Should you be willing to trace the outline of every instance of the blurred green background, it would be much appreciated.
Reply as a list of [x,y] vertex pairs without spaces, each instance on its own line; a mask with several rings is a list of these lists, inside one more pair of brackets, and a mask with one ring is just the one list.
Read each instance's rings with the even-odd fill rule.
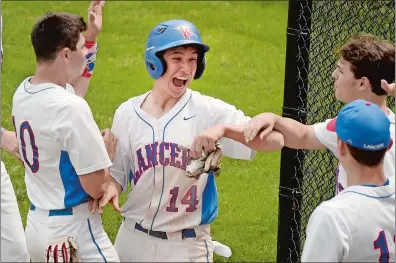
[[[192,83],[190,88],[207,95],[219,98],[243,110],[247,115],[252,116],[267,111],[281,114],[283,90],[287,16],[288,2],[252,2],[223,1],[211,2],[167,1],[161,2],[107,1],[105,5],[103,29],[99,37],[99,52],[93,78],[86,98],[101,129],[110,127],[115,109],[123,102],[152,88],[153,80],[148,76],[144,64],[144,54],[146,38],[151,29],[158,23],[165,20],[179,18],[192,21],[199,29],[204,40],[212,49],[207,54],[207,65],[205,73],[201,79]],[[211,227],[213,239],[225,243],[231,247],[233,254],[229,261],[237,262],[245,261],[265,262],[276,261],[276,251],[278,208],[278,194],[280,159],[280,152],[258,154],[253,162],[225,159],[222,174],[217,180],[219,199],[219,215]],[[36,20],[48,11],[66,11],[81,14],[86,20],[89,1],[7,1],[2,3],[4,60],[2,78],[2,126],[12,131],[11,112],[12,97],[21,80],[35,72],[35,59],[30,40],[30,32]],[[23,222],[25,224],[29,204],[24,183],[24,171],[22,165],[2,150],[2,158],[11,177],[18,200]],[[111,209],[107,207],[103,217],[105,228],[113,242],[122,218]],[[220,262],[228,260],[216,256],[214,260]]]

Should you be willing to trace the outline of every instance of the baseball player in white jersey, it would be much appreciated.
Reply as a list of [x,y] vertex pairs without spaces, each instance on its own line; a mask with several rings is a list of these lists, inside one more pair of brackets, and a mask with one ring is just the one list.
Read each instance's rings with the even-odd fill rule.
[[[345,102],[350,102],[357,99],[364,99],[378,105],[384,112],[389,119],[390,125],[391,138],[394,143],[395,139],[395,114],[386,106],[386,92],[381,86],[381,82],[393,82],[395,78],[395,48],[390,42],[379,40],[373,36],[367,35],[362,35],[355,38],[351,39],[341,48],[340,55],[341,55],[336,68],[332,75],[335,86],[335,95],[338,100]],[[324,122],[312,125],[306,125],[289,118],[284,118],[272,113],[263,113],[251,119],[244,132],[248,141],[258,136],[263,139],[269,131],[276,130],[283,134],[285,146],[295,149],[330,149],[338,158],[337,145],[337,136],[334,127],[335,119],[329,119]],[[393,144],[390,150],[386,152],[384,163],[385,175],[389,178],[395,177],[395,145]],[[346,173],[341,163],[336,171],[337,181],[336,194],[340,193],[346,186]]]
[[385,177],[384,156],[391,142],[390,127],[390,120],[377,105],[363,100],[355,100],[341,109],[335,124],[336,133],[338,137],[337,144],[338,158],[345,169],[347,175],[345,189],[332,199],[322,203],[315,209],[308,222],[306,239],[301,260],[303,262],[395,262],[395,190],[394,177],[389,178]]
[[[75,262],[79,260],[86,262],[118,262],[119,258],[103,227],[100,215],[90,213],[87,202],[93,198],[100,198],[104,193],[106,180],[109,176],[109,168],[112,164],[110,156],[115,154],[116,139],[108,132],[104,134],[106,145],[100,131],[93,118],[91,110],[84,99],[75,95],[75,90],[67,83],[74,82],[76,86],[81,85],[77,90],[86,91],[90,75],[85,73],[91,69],[90,65],[91,61],[87,45],[92,43],[100,30],[102,3],[97,1],[91,3],[91,13],[87,31],[84,38],[83,33],[87,27],[82,17],[68,13],[49,12],[38,21],[33,28],[31,38],[37,61],[37,68],[34,76],[26,78],[20,85],[13,96],[12,114],[21,154],[25,169],[25,180],[28,197],[31,203],[25,231],[28,249],[33,262]],[[87,76],[88,80],[74,81]]]
[[[117,204],[119,192],[127,190],[130,183],[131,190],[122,209],[123,221],[116,238],[115,246],[121,261],[181,262],[208,262],[213,260],[213,246],[210,234],[210,224],[216,218],[218,211],[217,193],[215,179],[212,172],[204,173],[197,179],[186,177],[186,168],[191,158],[189,149],[183,146],[197,147],[197,138],[205,129],[218,123],[244,124],[250,119],[233,106],[218,99],[206,96],[187,88],[192,80],[200,78],[205,70],[205,54],[210,47],[202,43],[200,33],[192,23],[184,20],[170,20],[158,24],[149,35],[145,55],[146,66],[149,73],[155,80],[153,90],[128,100],[117,109],[113,121],[112,131],[119,139],[116,157],[110,170],[113,180],[101,202],[99,210],[109,201]],[[234,158],[250,160],[255,156],[255,151],[236,141],[225,139],[220,142],[224,155]],[[282,147],[281,143],[270,145],[265,142],[259,142],[258,148]],[[207,138],[205,148],[214,148],[214,143]],[[244,143],[243,132],[240,141]],[[278,133],[274,132],[279,138],[283,137]]]
[[[339,157],[337,149],[337,135],[335,129],[336,118],[334,118],[321,123],[315,124],[313,126],[316,136],[320,141],[324,145],[330,150],[334,153],[337,158]],[[390,178],[395,176],[395,147],[393,143],[392,143],[390,151],[386,155],[384,161],[384,168],[386,172],[386,175]],[[336,194],[344,190],[347,184],[346,172],[342,164],[339,164],[336,172],[337,182]],[[392,141],[396,140],[395,139],[395,114],[388,108],[388,117],[391,124],[390,126],[390,130]]]

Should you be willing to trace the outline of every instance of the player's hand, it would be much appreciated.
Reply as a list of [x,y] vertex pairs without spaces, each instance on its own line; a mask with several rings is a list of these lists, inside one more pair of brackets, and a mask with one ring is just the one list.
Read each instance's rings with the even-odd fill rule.
[[208,153],[213,151],[216,149],[215,144],[216,142],[222,138],[223,138],[225,131],[224,126],[220,124],[211,127],[203,131],[200,135],[195,137],[192,144],[190,148],[190,152],[191,156],[193,159],[197,159],[201,158],[202,154],[202,150],[203,150]]
[[276,118],[275,120],[274,114],[270,113],[263,113],[258,115],[251,119],[244,129],[244,135],[246,143],[253,140],[260,132],[260,139],[262,139],[268,135],[273,129],[275,122]]
[[19,160],[21,160],[21,158],[19,152],[18,142],[17,140],[16,133],[11,131],[9,131],[5,130],[1,138],[1,147],[11,154],[16,158]]
[[87,29],[85,35],[85,39],[91,41],[95,41],[102,28],[102,24],[103,10],[105,2],[106,1],[100,0],[102,1],[96,0],[92,0],[88,9],[88,22]]
[[395,83],[393,83],[389,84],[386,80],[381,80],[381,87],[390,95],[394,97],[395,97],[396,93],[395,88]]
[[88,208],[90,212],[95,213],[96,213],[97,210],[98,212],[98,208],[100,200],[101,199],[91,199],[88,203]]
[[108,154],[111,161],[114,161],[116,155],[116,151],[117,147],[118,139],[116,136],[114,136],[110,129],[104,129],[101,133],[103,137]]
[[119,192],[116,186],[113,182],[109,182],[105,193],[101,199],[100,200],[98,210],[99,213],[102,214],[104,210],[104,208],[110,201],[110,203],[115,211],[119,213],[121,213],[122,212],[119,206]]

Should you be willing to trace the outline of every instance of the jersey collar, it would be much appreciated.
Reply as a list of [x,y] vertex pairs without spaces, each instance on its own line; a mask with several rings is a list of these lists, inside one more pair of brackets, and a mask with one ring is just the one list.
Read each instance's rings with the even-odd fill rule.
[[352,193],[363,195],[372,198],[387,198],[392,196],[395,195],[395,187],[394,178],[389,178],[384,185],[380,186],[373,187],[370,185],[355,185],[348,187],[339,194]]
[[151,92],[151,91],[145,93],[138,97],[134,102],[134,106],[136,113],[140,116],[145,120],[151,123],[167,123],[173,118],[185,107],[187,102],[191,99],[192,94],[192,90],[188,89],[186,91],[180,99],[174,106],[174,107],[158,119],[155,118],[143,110],[141,108],[142,103]]

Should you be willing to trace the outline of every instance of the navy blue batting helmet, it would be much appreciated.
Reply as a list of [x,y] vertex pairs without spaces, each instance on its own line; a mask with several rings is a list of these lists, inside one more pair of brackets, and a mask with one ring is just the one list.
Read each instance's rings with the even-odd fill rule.
[[185,45],[197,45],[198,47],[197,69],[195,74],[194,79],[199,79],[203,74],[206,65],[205,54],[210,49],[207,45],[202,43],[202,39],[198,30],[192,23],[185,20],[168,20],[157,25],[149,34],[146,46],[145,57],[145,62],[147,70],[151,77],[157,79],[163,75],[166,71],[166,64],[162,56],[158,54],[158,53],[166,50],[172,48]]

